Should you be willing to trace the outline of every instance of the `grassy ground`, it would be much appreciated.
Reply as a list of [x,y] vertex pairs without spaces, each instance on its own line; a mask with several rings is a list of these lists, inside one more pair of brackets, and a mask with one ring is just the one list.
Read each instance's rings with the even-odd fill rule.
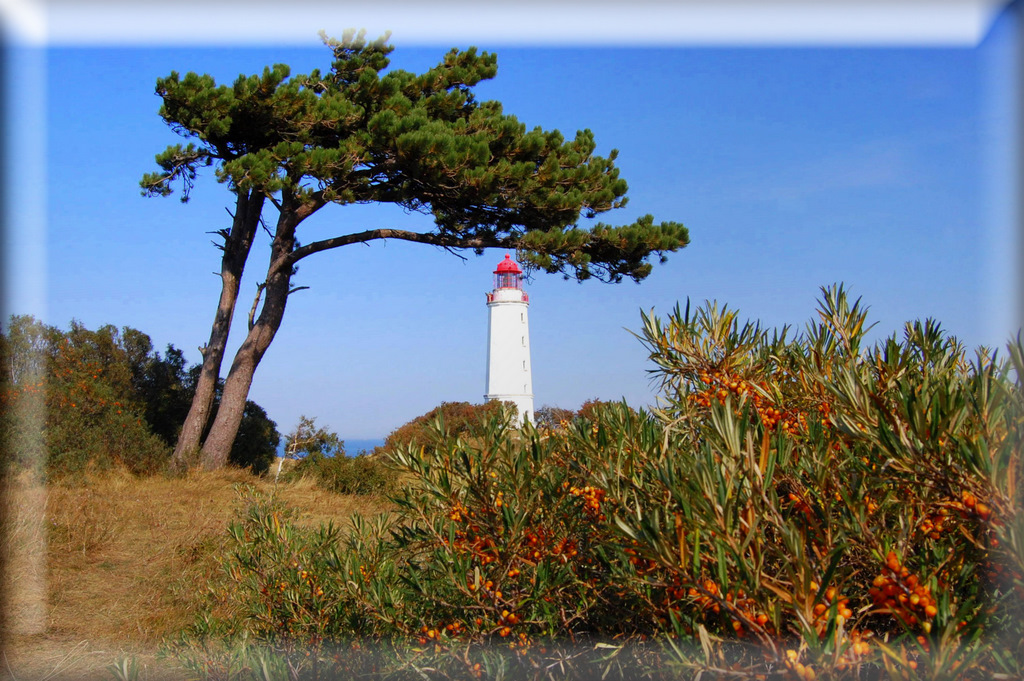
[[173,634],[191,620],[203,582],[216,568],[216,558],[228,523],[239,504],[235,486],[247,483],[266,493],[274,493],[298,511],[297,522],[313,525],[329,520],[339,522],[353,514],[372,515],[384,510],[386,502],[373,498],[336,495],[316,489],[309,480],[276,485],[271,480],[260,480],[238,470],[213,473],[195,473],[183,478],[157,477],[137,479],[123,473],[40,489],[21,479],[11,486],[3,511],[7,529],[4,549],[10,558],[5,584],[8,593],[7,634],[0,666],[0,679],[114,679],[106,667],[128,653],[136,656],[143,665],[141,680],[180,679],[183,672],[170,661],[157,658],[162,638]]

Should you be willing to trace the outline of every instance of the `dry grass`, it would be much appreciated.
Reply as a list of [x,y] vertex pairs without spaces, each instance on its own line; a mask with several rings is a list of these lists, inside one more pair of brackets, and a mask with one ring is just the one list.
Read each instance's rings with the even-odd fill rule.
[[45,631],[46,615],[45,609],[47,536],[45,521],[46,489],[36,475],[25,472],[9,485],[3,488],[0,500],[0,563],[6,568],[3,573],[2,587],[4,595],[4,623],[11,633],[34,634]]
[[[331,520],[337,523],[354,514],[372,515],[386,509],[386,502],[364,497],[341,496],[318,490],[309,480],[277,485],[234,469],[215,473],[194,473],[184,478],[158,477],[139,479],[124,473],[80,480],[75,484],[54,484],[43,492],[17,480],[9,492],[4,550],[17,555],[35,546],[37,555],[43,544],[35,528],[45,528],[48,544],[44,555],[45,575],[36,575],[37,608],[45,612],[45,630],[41,633],[19,632],[18,619],[31,616],[31,599],[22,598],[23,612],[9,611],[9,637],[0,664],[0,679],[50,679],[113,678],[105,668],[126,653],[136,655],[144,666],[142,679],[180,678],[180,671],[154,655],[163,637],[173,635],[190,621],[200,600],[202,585],[216,567],[216,556],[225,536],[225,529],[239,504],[235,487],[248,483],[267,494],[273,493],[297,511],[297,523],[312,525]],[[32,570],[20,570],[16,559],[7,582],[11,606],[19,603],[13,583],[31,584]],[[43,524],[32,520],[32,498],[38,511],[46,503]]]

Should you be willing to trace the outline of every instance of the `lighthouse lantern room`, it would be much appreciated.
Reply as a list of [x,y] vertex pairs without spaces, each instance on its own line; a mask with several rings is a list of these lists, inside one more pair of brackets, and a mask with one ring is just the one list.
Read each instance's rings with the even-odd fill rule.
[[522,290],[522,271],[507,253],[494,272],[494,289],[486,295],[489,315],[487,375],[485,399],[514,402],[518,409],[518,419],[520,423],[525,419],[533,420],[533,401],[528,318],[529,296]]

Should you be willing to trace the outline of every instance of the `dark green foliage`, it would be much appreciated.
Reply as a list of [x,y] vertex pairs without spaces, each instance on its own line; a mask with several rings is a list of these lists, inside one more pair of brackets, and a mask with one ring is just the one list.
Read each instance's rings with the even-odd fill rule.
[[152,473],[162,469],[169,455],[168,447],[150,432],[144,418],[145,407],[133,386],[133,360],[139,360],[138,355],[128,352],[139,344],[139,332],[128,329],[121,331],[109,324],[92,332],[73,320],[68,331],[62,334],[53,328],[46,384],[47,425],[45,439],[48,454],[47,469],[53,474],[74,474],[86,469],[105,469],[118,464],[135,473]]
[[141,359],[133,362],[133,382],[136,393],[145,406],[145,416],[151,431],[170,446],[174,445],[191,401],[191,384],[183,353],[172,345],[168,345],[163,357],[159,352],[150,352],[149,348]]
[[[625,205],[627,186],[614,165],[615,150],[606,158],[596,155],[593,133],[584,129],[568,141],[557,131],[529,130],[494,101],[477,102],[471,87],[497,75],[497,57],[473,49],[449,51],[440,64],[420,75],[387,68],[392,47],[383,39],[367,42],[362,33],[347,32],[342,40],[323,39],[335,56],[329,72],[292,76],[286,64],[265,68],[261,75],[239,76],[231,86],[217,85],[211,76],[191,73],[158,79],[156,90],[164,101],[159,114],[190,143],[170,147],[156,158],[162,171],[145,175],[141,183],[145,195],[168,195],[175,180],[182,181],[186,200],[200,166],[214,165],[218,180],[241,192],[281,193],[284,203],[314,211],[327,203],[385,202],[432,213],[438,229],[429,242],[462,248],[516,247],[527,264],[551,272],[570,272],[582,280],[595,275],[615,282],[625,276],[638,280],[650,273],[647,257],[677,250],[689,243],[686,228],[674,222],[655,225],[650,215],[622,228],[599,224],[589,230],[576,227],[577,221]],[[291,263],[306,255],[315,244],[291,253]]]
[[247,401],[242,421],[229,456],[229,464],[242,468],[249,468],[254,474],[261,475],[266,473],[275,459],[280,438],[275,422],[268,418],[264,409],[252,401]]
[[13,443],[9,451],[14,463],[23,466],[36,465],[28,453],[33,451],[33,439],[27,429],[42,428],[46,471],[51,475],[77,474],[86,470],[101,470],[120,465],[135,473],[150,473],[162,469],[169,455],[168,447],[150,431],[144,419],[145,407],[133,380],[140,365],[151,359],[149,338],[128,327],[120,331],[109,324],[92,332],[73,320],[67,333],[43,324],[28,316],[14,316],[4,331],[12,368],[10,383],[4,387],[3,428]]

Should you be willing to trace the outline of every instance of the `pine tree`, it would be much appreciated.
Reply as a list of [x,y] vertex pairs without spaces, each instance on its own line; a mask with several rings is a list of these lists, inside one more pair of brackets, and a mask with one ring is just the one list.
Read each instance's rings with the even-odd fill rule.
[[[266,203],[276,210],[270,259],[248,320],[247,335],[231,364],[216,417],[202,448],[202,466],[213,469],[225,464],[241,418],[254,372],[281,324],[298,261],[318,252],[378,239],[397,239],[457,250],[514,249],[525,266],[573,277],[618,282],[625,277],[639,281],[651,272],[650,255],[676,251],[690,241],[685,227],[672,221],[656,224],[648,215],[629,225],[580,227],[577,222],[625,205],[627,186],[614,165],[616,153],[597,157],[592,133],[585,129],[568,141],[557,131],[529,130],[494,101],[477,101],[472,86],[496,75],[496,56],[472,48],[447,52],[440,64],[421,74],[387,69],[392,48],[384,38],[367,42],[364,32],[347,31],[341,41],[321,36],[334,55],[329,72],[292,76],[286,64],[265,68],[262,75],[240,76],[232,86],[219,85],[208,75],[172,73],[156,82],[164,121],[190,142],[172,146],[156,157],[160,171],[143,176],[143,194],[167,196],[179,181],[186,200],[201,167],[214,166],[216,177],[234,194],[235,210],[231,226],[222,230],[222,291],[208,344],[204,347],[201,379],[175,452],[176,461],[185,462],[198,448],[211,407],[243,270]],[[434,228],[426,233],[387,228],[355,231],[302,245],[296,240],[297,227],[327,204],[390,203],[434,216]]]

